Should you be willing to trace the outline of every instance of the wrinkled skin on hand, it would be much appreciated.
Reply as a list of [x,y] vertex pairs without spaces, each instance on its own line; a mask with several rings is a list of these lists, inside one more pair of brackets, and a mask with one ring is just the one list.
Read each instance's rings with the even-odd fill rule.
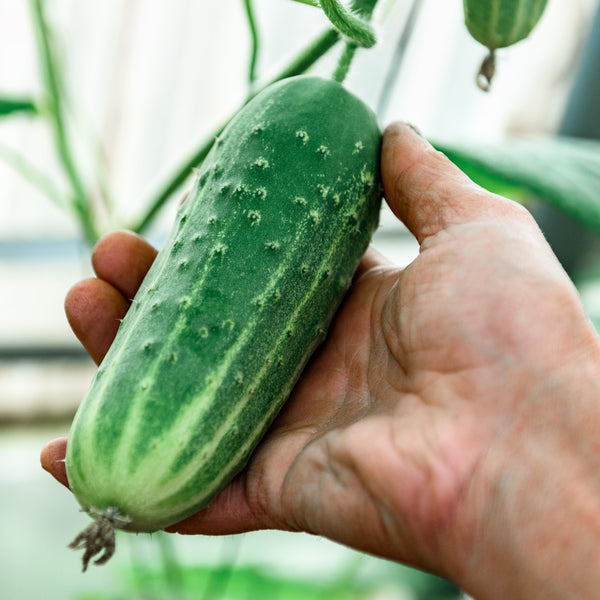
[[[588,399],[588,390],[597,386],[599,346],[575,291],[528,212],[515,203],[482,190],[408,126],[397,124],[385,130],[382,152],[382,171],[386,201],[420,243],[419,257],[402,269],[370,250],[363,259],[350,292],[333,323],[326,342],[308,366],[286,406],[240,476],[230,483],[207,509],[168,529],[182,533],[224,534],[267,528],[311,532],[374,554],[449,576],[480,598],[539,597],[543,568],[559,576],[543,543],[549,524],[572,499],[561,492],[568,470],[586,470],[577,463],[577,445],[583,430],[600,423],[597,404]],[[100,362],[116,333],[117,325],[155,256],[155,250],[131,232],[116,232],[101,239],[92,258],[98,278],[78,283],[67,296],[66,311],[74,331],[95,361]],[[66,439],[51,441],[42,454],[43,466],[67,486],[63,462]],[[569,458],[546,476],[547,461],[558,455]],[[534,566],[522,558],[537,548]],[[546,494],[541,501],[531,484]]]

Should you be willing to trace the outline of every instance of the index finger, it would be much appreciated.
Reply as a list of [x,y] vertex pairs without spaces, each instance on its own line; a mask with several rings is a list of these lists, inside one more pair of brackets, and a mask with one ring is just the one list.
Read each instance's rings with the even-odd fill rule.
[[41,452],[40,460],[42,467],[54,477],[58,481],[68,488],[69,486],[66,473],[65,461],[67,438],[61,437],[48,442]]

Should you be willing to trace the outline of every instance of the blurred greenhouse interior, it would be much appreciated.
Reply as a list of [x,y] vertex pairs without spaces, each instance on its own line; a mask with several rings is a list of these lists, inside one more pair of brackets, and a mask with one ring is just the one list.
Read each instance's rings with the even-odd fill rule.
[[[79,557],[65,547],[86,520],[71,495],[39,468],[39,452],[45,441],[67,433],[72,416],[96,369],[69,329],[63,310],[64,295],[75,282],[91,275],[90,248],[75,217],[62,206],[68,186],[43,104],[36,114],[28,111],[0,119],[0,526],[0,577],[3,597],[19,600],[149,598],[361,598],[393,600],[458,598],[460,593],[448,582],[308,536],[266,532],[227,538],[181,538],[177,536],[121,536],[117,558],[105,567],[80,575]],[[148,202],[186,156],[242,103],[248,91],[248,66],[251,40],[242,0],[106,0],[96,3],[73,0],[48,0],[43,2],[60,72],[58,84],[65,99],[69,150],[87,182],[104,232],[136,224]],[[486,50],[470,38],[463,23],[462,0],[384,0],[376,13],[380,44],[359,54],[345,84],[377,110],[381,125],[400,119],[412,122],[430,138],[497,140],[505,136],[561,132],[584,137],[600,137],[600,116],[581,118],[578,78],[599,0],[550,0],[546,14],[530,38],[499,54],[498,73],[490,93],[480,92],[474,77]],[[33,2],[0,0],[0,97],[44,99],[44,80],[32,14]],[[289,0],[254,0],[261,41],[258,70],[265,80],[276,74],[299,49],[328,25],[321,10]],[[543,207],[538,218],[563,263],[578,282],[592,320],[600,314],[596,236]],[[373,245],[398,264],[407,264],[418,252],[417,244],[386,210]],[[173,195],[145,234],[158,247],[167,231],[187,182]],[[313,72],[330,75],[338,58],[335,49],[312,67]],[[586,83],[600,89],[597,60]],[[409,18],[417,17],[408,39],[400,37]],[[600,45],[600,27],[595,28],[596,46]],[[396,60],[405,41],[402,63]]]

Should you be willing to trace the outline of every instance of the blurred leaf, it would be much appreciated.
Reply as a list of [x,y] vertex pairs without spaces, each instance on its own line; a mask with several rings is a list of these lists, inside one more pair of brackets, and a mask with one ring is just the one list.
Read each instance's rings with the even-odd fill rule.
[[496,144],[432,142],[440,150],[477,182],[495,192],[504,187],[507,193],[499,192],[512,197],[519,194],[515,186],[520,187],[600,232],[600,142],[596,141],[563,137],[507,140]]
[[[324,580],[318,578],[292,577],[256,566],[244,566],[223,564],[211,567],[196,565],[180,565],[183,586],[174,595],[161,570],[138,563],[134,568],[122,572],[124,587],[123,593],[108,592],[104,593],[82,592],[76,596],[76,600],[158,600],[166,598],[181,600],[246,600],[258,598],[262,600],[362,600],[368,598],[412,598],[416,600],[459,600],[462,596],[460,590],[449,581],[421,571],[400,565],[393,565],[396,575],[392,580],[386,579],[379,581],[375,579],[360,581],[355,577],[348,579],[348,573],[342,573],[341,577]],[[227,593],[212,593],[218,590],[223,590],[223,586],[215,586],[214,581],[226,581]]]
[[37,108],[35,104],[32,100],[24,98],[12,98],[0,96],[0,117],[4,117],[14,113],[22,113],[37,114]]
[[[322,582],[298,578],[291,578],[281,574],[275,574],[254,566],[234,566],[224,564],[213,567],[186,565],[180,566],[183,578],[179,597],[185,599],[214,598],[225,597],[231,600],[254,598],[265,600],[279,600],[283,597],[287,600],[358,600],[374,590],[355,582],[347,586],[340,586],[338,581]],[[131,592],[145,598],[163,598],[169,595],[168,585],[161,571],[140,565],[136,565],[137,575],[130,580]],[[226,584],[227,591],[226,595],[212,593],[215,589],[222,590],[226,585],[217,585],[221,581]],[[140,580],[144,587],[140,589]],[[106,600],[113,599],[107,596]]]

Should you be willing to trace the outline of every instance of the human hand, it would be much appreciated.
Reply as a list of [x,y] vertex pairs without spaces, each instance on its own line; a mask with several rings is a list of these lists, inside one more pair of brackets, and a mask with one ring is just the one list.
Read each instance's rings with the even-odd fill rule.
[[[518,205],[482,190],[408,127],[397,125],[385,131],[382,154],[382,172],[387,202],[420,242],[420,255],[403,270],[371,251],[363,259],[351,290],[332,325],[327,340],[307,368],[282,412],[242,473],[205,510],[168,529],[184,533],[224,534],[266,528],[313,532],[362,550],[449,576],[480,598],[524,598],[540,592],[539,581],[553,558],[535,546],[570,498],[561,485],[573,475],[572,467],[586,473],[593,463],[582,468],[575,450],[583,432],[600,419],[597,403],[587,399],[596,386],[600,350],[573,288],[529,214]],[[103,239],[94,252],[94,265],[99,278],[78,283],[67,296],[66,310],[74,331],[97,363],[102,359],[135,292],[156,253],[137,236],[120,231]],[[52,441],[41,454],[44,467],[67,485],[63,462],[66,439]],[[541,491],[553,490],[553,502],[544,496],[540,523],[530,516],[538,509],[539,491],[529,489],[534,466]],[[537,550],[535,568],[520,555]],[[496,589],[485,589],[491,576]],[[559,523],[553,531],[562,540]],[[561,469],[552,466],[562,456]]]

